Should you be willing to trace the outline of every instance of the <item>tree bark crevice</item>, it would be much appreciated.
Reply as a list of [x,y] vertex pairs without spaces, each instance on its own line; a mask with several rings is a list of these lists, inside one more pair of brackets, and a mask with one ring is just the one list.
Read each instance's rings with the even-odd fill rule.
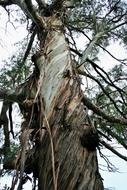
[[[80,80],[78,75],[73,70],[73,62],[71,58],[69,48],[62,31],[55,29],[57,30],[52,30],[48,33],[46,41],[45,40],[46,48],[44,45],[44,51],[46,56],[42,55],[42,59],[41,57],[37,59],[37,63],[41,64],[40,77],[40,81],[39,92],[40,96],[43,100],[43,110],[48,120],[51,132],[54,148],[55,167],[55,173],[59,169],[57,184],[59,190],[71,189],[75,189],[88,190],[94,189],[95,184],[99,179],[97,173],[99,173],[97,163],[96,152],[96,148],[94,151],[90,151],[86,148],[84,148],[81,144],[80,138],[83,134],[85,130],[91,129],[92,126],[89,127],[85,111],[85,107],[81,101],[82,97],[82,93],[79,82]],[[39,185],[39,190],[53,190],[52,166],[52,162],[50,141],[49,136],[47,130],[43,130],[43,134],[41,138],[40,144],[37,151],[39,155],[38,165],[39,171],[38,175]],[[70,75],[67,78],[63,75],[69,70]],[[53,18],[52,24],[54,25],[59,22]],[[43,118],[42,122],[44,127],[46,124],[44,118]],[[78,183],[80,178],[80,185]],[[98,186],[98,190],[101,188]]]

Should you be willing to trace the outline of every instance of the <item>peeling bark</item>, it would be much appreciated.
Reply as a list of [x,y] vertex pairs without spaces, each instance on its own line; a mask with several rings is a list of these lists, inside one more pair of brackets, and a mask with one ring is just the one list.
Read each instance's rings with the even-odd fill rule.
[[[21,135],[20,140],[22,139],[27,146],[25,148],[22,144],[20,148],[24,150],[19,157],[16,168],[20,171],[20,186],[22,186],[23,172],[29,173],[33,172],[35,178],[38,178],[38,186],[39,190],[50,190],[55,189],[63,190],[67,189],[72,190],[103,190],[103,184],[98,169],[98,165],[96,151],[96,147],[99,139],[93,139],[96,131],[88,122],[87,113],[85,105],[82,103],[83,93],[81,89],[81,80],[74,66],[73,60],[72,60],[69,47],[65,39],[63,27],[58,18],[52,17],[47,19],[48,32],[45,33],[46,39],[42,49],[34,55],[33,60],[38,70],[37,74],[30,77],[28,82],[20,86],[16,93],[17,95],[17,101],[19,101],[21,109],[25,119],[21,127]],[[15,167],[16,160],[14,163],[9,164],[10,168]],[[29,140],[33,143],[33,149],[30,149]],[[29,134],[29,138],[24,138],[24,132]],[[93,145],[95,141],[97,142],[94,148]],[[40,36],[43,36],[43,30]],[[83,143],[83,138],[85,139]],[[92,148],[88,147],[92,146]]]
[[84,132],[84,131],[92,128],[88,123],[86,115],[85,108],[81,101],[82,99],[83,93],[80,86],[80,79],[78,75],[73,67],[73,62],[71,58],[69,47],[65,40],[63,32],[61,29],[61,23],[53,18],[48,22],[52,23],[52,29],[48,32],[43,51],[43,53],[40,53],[36,60],[38,67],[40,70],[40,77],[38,85],[38,90],[35,97],[35,102],[37,101],[37,97],[40,97],[40,101],[42,102],[43,111],[41,119],[40,138],[36,148],[36,157],[38,154],[38,163],[36,163],[36,166],[39,183],[39,190],[49,190],[54,189],[53,185],[52,166],[52,162],[50,140],[49,136],[48,131],[42,128],[46,128],[46,122],[44,116],[45,115],[48,121],[50,127],[53,143],[54,149],[55,169],[55,173],[58,177],[57,182],[57,189],[62,190],[68,189],[91,190],[103,190],[103,185],[102,180],[99,174],[98,167],[97,159],[96,150],[90,151],[82,146],[80,139]]
[[[25,120],[21,127],[21,138],[24,142],[21,148],[23,150],[17,163],[18,165],[16,168],[20,170],[20,183],[19,190],[22,186],[23,176],[24,172],[29,173],[32,171],[35,178],[38,178],[38,189],[41,190],[85,190],[103,190],[103,184],[98,170],[98,166],[96,148],[98,144],[98,139],[93,139],[96,132],[94,128],[90,125],[88,121],[86,108],[82,101],[84,95],[81,89],[81,80],[75,68],[74,63],[71,57],[69,46],[65,39],[64,33],[64,29],[59,19],[54,16],[52,17],[46,18],[46,23],[47,27],[46,30],[40,31],[38,37],[40,37],[41,50],[34,55],[32,60],[34,61],[36,68],[39,72],[31,77],[30,77],[28,82],[20,86],[16,93],[23,115]],[[23,137],[24,132],[29,135],[28,138]],[[33,142],[33,147],[29,147],[29,141]],[[95,147],[93,147],[93,142],[97,141]],[[86,139],[82,142],[84,137]],[[24,146],[25,143],[28,146]]]

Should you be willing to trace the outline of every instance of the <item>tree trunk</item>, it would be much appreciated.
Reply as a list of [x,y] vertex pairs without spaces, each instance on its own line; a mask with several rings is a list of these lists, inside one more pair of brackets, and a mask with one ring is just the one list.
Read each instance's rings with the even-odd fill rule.
[[34,136],[35,140],[36,148],[35,154],[36,162],[34,165],[34,175],[38,177],[38,184],[39,190],[50,190],[54,189],[65,190],[103,190],[103,185],[102,180],[99,174],[98,167],[96,148],[97,141],[94,129],[90,126],[88,122],[86,109],[82,102],[83,93],[81,89],[81,80],[75,69],[75,65],[70,53],[69,46],[65,39],[63,28],[59,20],[54,17],[47,20],[48,26],[50,26],[46,37],[45,44],[42,50],[34,56],[34,61],[40,72],[40,77],[38,82],[37,91],[33,102],[39,101],[41,113],[37,116],[41,118],[39,122],[40,126]]

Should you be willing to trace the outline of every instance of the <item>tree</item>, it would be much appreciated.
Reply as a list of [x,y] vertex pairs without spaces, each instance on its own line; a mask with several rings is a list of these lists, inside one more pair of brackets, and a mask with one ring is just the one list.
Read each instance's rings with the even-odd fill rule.
[[[114,57],[106,48],[111,40],[117,41],[118,40],[126,45],[126,22],[127,13],[126,9],[127,5],[125,2],[119,0],[103,1],[75,0],[69,1],[61,0],[57,0],[46,2],[42,0],[30,1],[32,0],[1,0],[0,5],[10,13],[12,5],[18,6],[24,14],[20,21],[28,23],[28,30],[31,34],[25,54],[22,59],[19,54],[16,62],[14,56],[12,60],[15,64],[10,72],[5,69],[6,75],[2,75],[0,97],[3,101],[3,105],[1,113],[0,124],[4,131],[5,139],[3,147],[1,151],[4,156],[4,169],[16,169],[16,174],[13,179],[11,189],[14,189],[19,177],[18,190],[22,189],[23,184],[30,178],[28,174],[33,173],[34,185],[33,189],[36,189],[36,179],[38,179],[38,190],[44,190],[59,189],[104,190],[102,179],[99,173],[97,157],[97,147],[100,151],[99,145],[103,145],[110,150],[123,159],[127,161],[127,157],[123,156],[109,144],[106,143],[105,139],[110,141],[114,137],[126,150],[126,127],[127,123],[126,112],[127,99],[126,92],[126,74],[123,69],[126,69],[126,60],[120,60]],[[12,104],[17,101],[24,119],[21,125],[20,146],[20,152],[12,152],[10,136],[15,137],[12,120]],[[111,73],[105,72],[97,63],[100,48],[109,54],[121,64],[115,67]],[[96,83],[99,87],[94,87],[94,91],[90,88],[84,93],[81,88],[82,81],[81,76],[84,76]],[[77,48],[75,36],[78,34],[85,36],[88,42],[87,46],[84,51]],[[31,71],[30,64],[26,64],[30,55],[33,51],[37,51],[30,57],[34,65],[33,73],[26,80],[26,72]],[[37,35],[38,48],[33,45]],[[8,79],[14,83],[8,83]],[[9,114],[9,119],[7,116],[7,110]],[[90,115],[88,110],[91,110]]]

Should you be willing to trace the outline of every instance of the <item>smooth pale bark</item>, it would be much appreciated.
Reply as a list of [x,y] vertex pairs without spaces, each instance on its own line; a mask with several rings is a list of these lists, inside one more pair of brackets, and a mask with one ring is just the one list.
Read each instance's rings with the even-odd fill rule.
[[[52,137],[54,148],[55,169],[55,173],[58,177],[57,182],[57,189],[62,190],[103,190],[103,185],[102,180],[99,174],[98,168],[97,155],[96,150],[90,151],[83,147],[81,144],[80,138],[83,134],[86,129],[90,128],[87,122],[85,108],[81,101],[83,93],[81,89],[81,82],[79,77],[75,70],[73,61],[70,54],[69,47],[65,39],[65,38],[61,23],[55,18],[53,18],[48,20],[51,28],[48,33],[46,39],[45,45],[43,50],[37,58],[37,64],[40,71],[40,79],[38,85],[35,101],[39,93],[43,106],[43,111],[42,115],[43,123],[44,128],[47,124],[44,118],[47,118],[49,126],[51,130]],[[39,180],[38,182],[39,186],[39,190],[50,190],[54,189],[53,183],[52,166],[52,162],[50,140],[48,132],[44,129],[41,129],[40,142],[36,148],[36,156],[39,158],[36,164],[36,168],[38,175]]]

